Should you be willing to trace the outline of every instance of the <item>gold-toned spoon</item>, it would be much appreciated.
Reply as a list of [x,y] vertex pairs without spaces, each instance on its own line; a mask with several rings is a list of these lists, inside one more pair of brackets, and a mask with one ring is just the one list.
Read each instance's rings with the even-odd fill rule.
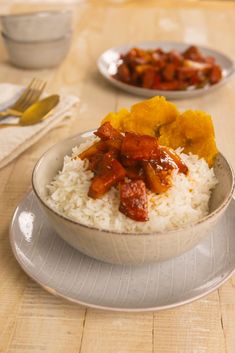
[[46,118],[51,111],[59,102],[59,95],[52,95],[50,96],[45,98],[37,102],[32,105],[26,110],[25,110],[19,118],[19,122],[14,124],[9,123],[1,124],[0,123],[0,128],[10,127],[23,126],[31,125],[39,123],[41,121]]

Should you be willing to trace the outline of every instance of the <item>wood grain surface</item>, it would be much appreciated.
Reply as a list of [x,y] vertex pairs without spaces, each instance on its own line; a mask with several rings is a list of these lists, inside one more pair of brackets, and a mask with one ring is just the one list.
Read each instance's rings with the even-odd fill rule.
[[[47,293],[25,275],[16,262],[10,249],[8,237],[8,230],[13,210],[29,188],[32,169],[35,163],[42,153],[56,142],[72,134],[96,127],[103,116],[108,112],[123,106],[129,106],[140,99],[115,89],[105,82],[97,72],[96,59],[107,48],[129,42],[144,40],[174,40],[198,43],[220,50],[235,60],[234,34],[235,30],[235,2],[231,1],[127,1],[123,4],[113,1],[81,1],[54,3],[37,2],[28,1],[22,2],[0,0],[0,13],[16,13],[39,9],[72,8],[74,16],[74,33],[72,46],[69,55],[60,67],[52,70],[32,71],[24,71],[10,66],[2,41],[0,45],[0,81],[26,85],[33,76],[47,80],[49,93],[71,93],[80,96],[81,104],[74,111],[71,119],[65,121],[9,165],[0,171],[0,312],[0,352],[13,353],[131,353],[235,353],[235,279],[233,278],[215,292],[203,299],[180,308],[163,312],[134,314],[102,312],[70,304]],[[219,90],[203,97],[177,102],[178,106],[183,109],[187,108],[204,109],[213,115],[218,147],[228,158],[235,169],[235,76],[229,83]]]

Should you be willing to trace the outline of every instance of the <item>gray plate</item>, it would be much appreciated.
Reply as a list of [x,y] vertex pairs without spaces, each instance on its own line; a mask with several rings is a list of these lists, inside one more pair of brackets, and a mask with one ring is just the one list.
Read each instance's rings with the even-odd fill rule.
[[15,257],[25,272],[48,291],[73,302],[89,306],[108,310],[131,311],[137,311],[160,310],[174,307],[188,303],[205,295],[216,289],[233,274],[235,267],[235,200],[232,201],[225,215],[214,232],[210,234],[204,241],[191,251],[179,257],[163,263],[158,263],[140,267],[111,265],[97,261],[82,254],[72,248],[59,237],[55,233],[45,218],[32,191],[25,197],[16,210],[11,224],[10,237],[12,247]]
[[97,62],[98,68],[100,72],[110,83],[119,88],[132,94],[146,97],[150,97],[159,95],[164,96],[169,99],[184,99],[203,95],[216,89],[225,83],[230,76],[234,73],[234,65],[232,60],[225,55],[215,50],[197,45],[197,46],[205,55],[214,57],[219,65],[222,67],[223,75],[223,79],[218,83],[214,85],[209,85],[206,87],[199,89],[190,89],[183,91],[169,91],[157,90],[141,88],[123,83],[111,77],[111,75],[115,73],[120,54],[126,52],[133,47],[138,47],[144,49],[154,49],[159,47],[167,51],[174,49],[181,51],[185,50],[191,44],[177,42],[145,41],[146,42],[134,43],[109,49],[100,56]]

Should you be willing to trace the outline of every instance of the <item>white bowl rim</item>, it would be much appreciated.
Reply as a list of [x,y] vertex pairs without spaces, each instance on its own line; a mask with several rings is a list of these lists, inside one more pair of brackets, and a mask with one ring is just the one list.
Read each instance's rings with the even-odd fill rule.
[[38,45],[42,44],[58,42],[66,40],[71,38],[72,36],[73,31],[71,30],[61,37],[53,39],[49,39],[33,40],[26,41],[18,40],[12,38],[2,31],[1,34],[3,38],[6,42],[13,42],[18,44],[31,45]]
[[226,198],[221,205],[212,212],[195,222],[189,223],[182,227],[166,231],[158,232],[156,231],[139,233],[129,232],[118,232],[110,230],[89,226],[81,223],[61,214],[48,205],[41,197],[35,185],[34,181],[37,170],[42,162],[45,156],[53,149],[61,144],[76,138],[77,137],[82,137],[82,135],[87,135],[94,132],[96,130],[88,130],[81,133],[76,134],[72,136],[62,140],[52,146],[46,151],[42,155],[34,166],[31,179],[32,185],[33,190],[36,196],[43,205],[58,217],[75,225],[78,225],[84,228],[101,232],[114,235],[120,237],[120,235],[131,236],[137,237],[138,236],[153,236],[171,234],[177,233],[180,231],[191,230],[193,227],[205,222],[221,212],[230,202],[232,198],[235,187],[235,177],[233,169],[228,161],[221,152],[218,152],[218,156],[220,154],[227,164],[231,173],[232,179],[232,184],[229,193]]
[[43,17],[61,15],[68,14],[72,14],[72,10],[68,9],[64,9],[62,10],[56,10],[38,11],[26,12],[22,13],[12,14],[5,14],[0,16],[1,19],[22,18],[25,17],[25,18],[32,17],[30,18],[37,17]]

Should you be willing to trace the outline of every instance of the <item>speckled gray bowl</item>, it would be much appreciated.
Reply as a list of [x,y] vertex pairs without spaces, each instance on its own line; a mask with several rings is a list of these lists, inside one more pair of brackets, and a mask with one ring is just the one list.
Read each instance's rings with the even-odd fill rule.
[[49,207],[46,200],[47,194],[46,186],[54,177],[61,168],[63,164],[63,159],[65,155],[71,154],[71,148],[84,142],[87,137],[91,135],[91,132],[86,132],[61,142],[55,145],[43,155],[37,163],[33,171],[32,182],[34,191],[45,214],[55,231],[68,243],[83,253],[89,256],[105,262],[120,264],[133,264],[138,265],[152,262],[163,261],[177,256],[189,250],[199,243],[203,238],[207,236],[225,211],[231,200],[234,187],[234,177],[233,172],[229,164],[222,154],[218,155],[214,168],[218,180],[218,184],[213,191],[210,202],[210,214],[197,222],[173,231],[158,233],[136,234],[128,234],[111,232],[86,226],[71,220],[57,213]]
[[30,41],[17,41],[13,40],[2,33],[2,37],[4,41],[11,63],[16,66],[20,68],[29,69],[41,69],[54,67],[58,65],[63,61],[67,54],[71,43],[71,39],[72,33],[70,32],[63,37],[59,39],[44,41],[28,42]]

